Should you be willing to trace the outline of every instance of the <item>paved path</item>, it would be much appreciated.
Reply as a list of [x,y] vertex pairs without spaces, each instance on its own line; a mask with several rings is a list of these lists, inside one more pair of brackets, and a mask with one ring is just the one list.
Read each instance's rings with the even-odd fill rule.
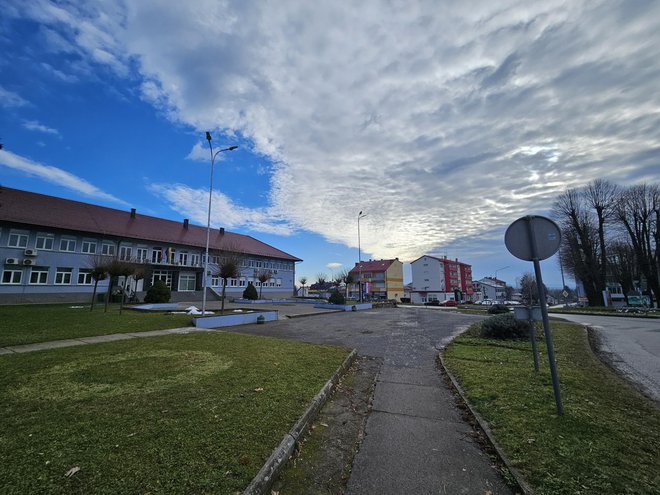
[[590,326],[596,330],[601,338],[601,351],[612,365],[627,378],[640,387],[648,395],[660,403],[660,319],[653,319],[581,315],[558,314],[557,316],[575,322]]
[[399,308],[327,315],[270,323],[264,326],[235,327],[233,331],[267,335],[319,343],[330,343],[355,347],[359,354],[381,358],[383,362],[374,393],[373,410],[366,424],[366,436],[355,459],[347,490],[348,494],[362,495],[413,494],[512,494],[492,465],[490,461],[473,439],[471,427],[463,421],[454,399],[438,372],[435,359],[439,348],[461,329],[478,319],[472,316],[410,308]]

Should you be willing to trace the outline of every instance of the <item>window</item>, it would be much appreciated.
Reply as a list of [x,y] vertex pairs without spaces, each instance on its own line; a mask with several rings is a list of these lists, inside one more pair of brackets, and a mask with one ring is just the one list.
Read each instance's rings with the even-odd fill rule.
[[188,253],[186,252],[180,252],[179,255],[179,264],[183,265],[187,265],[188,263]]
[[230,278],[232,279],[229,279],[229,285],[232,287],[236,287],[238,283],[238,280],[234,278]]
[[172,288],[172,272],[163,270],[155,270],[152,275],[152,285],[159,281],[163,281],[167,287]]
[[256,261],[256,266],[257,268],[261,268],[262,266],[262,261]]
[[241,287],[245,287],[246,285],[246,281],[245,277],[241,277],[239,280],[239,286]]
[[119,256],[120,260],[128,261],[131,259],[132,255],[132,247],[122,246],[119,251]]
[[15,285],[21,283],[22,275],[22,271],[18,270],[4,270],[2,277],[2,284],[11,284]]
[[28,239],[28,235],[20,233],[10,233],[8,243],[8,247],[25,248],[27,247]]
[[82,253],[89,254],[95,254],[97,245],[96,241],[84,240],[83,239],[82,246],[82,250],[81,248]]
[[187,275],[182,274],[179,278],[179,291],[195,291],[196,283],[196,278],[194,274],[185,274]]
[[[191,266],[199,266],[200,264],[200,255],[198,254],[191,254],[190,258],[190,262]],[[219,257],[214,257],[214,261],[213,262],[217,264],[220,262],[216,259]]]
[[103,243],[102,246],[102,253],[103,255],[114,256],[115,254],[115,245],[111,243]]
[[60,244],[60,251],[69,252],[75,252],[76,246],[76,241],[73,239],[61,239]]
[[282,283],[282,279],[278,279],[280,278],[276,279],[276,285],[277,287],[281,287]]
[[249,265],[248,265],[250,268],[254,268],[255,264],[254,260],[249,260]]
[[56,273],[55,280],[55,284],[60,285],[67,285],[71,284],[72,268],[68,268],[58,267]]
[[90,269],[80,269],[78,273],[78,284],[81,285],[91,285],[93,282],[92,274]]
[[147,255],[148,251],[147,248],[137,248],[136,251],[136,260],[139,262],[145,262],[147,259]]
[[219,287],[220,285],[220,280],[221,280],[219,276],[212,276],[211,279],[211,286],[214,287]]
[[37,236],[35,248],[41,250],[52,250],[54,242],[54,237],[51,235],[46,234],[46,235],[41,234]]
[[48,271],[48,267],[38,267],[36,266],[31,269],[30,280],[29,284],[36,285],[43,285],[47,284]]
[[161,263],[162,261],[163,255],[163,251],[161,247],[155,247],[154,249],[153,247],[151,259],[152,263]]

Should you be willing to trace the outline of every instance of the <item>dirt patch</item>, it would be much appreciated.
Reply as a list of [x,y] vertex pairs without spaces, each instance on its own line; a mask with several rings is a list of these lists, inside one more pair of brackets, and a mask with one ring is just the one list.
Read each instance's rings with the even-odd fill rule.
[[381,360],[363,357],[358,357],[339,383],[303,441],[296,446],[296,451],[282,474],[274,483],[271,493],[280,495],[297,494],[344,494],[354,458],[363,439],[365,424],[371,408],[376,376],[382,364]]

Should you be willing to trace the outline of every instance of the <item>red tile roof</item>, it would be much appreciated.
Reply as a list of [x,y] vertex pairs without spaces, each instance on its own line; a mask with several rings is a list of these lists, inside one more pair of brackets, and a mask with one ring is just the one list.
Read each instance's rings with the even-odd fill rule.
[[[131,218],[130,212],[9,188],[3,186],[0,190],[0,221],[94,233],[98,235],[103,235],[146,240],[161,243],[171,243],[205,248],[207,228],[190,224],[184,229],[183,222],[179,222],[135,213],[135,218]],[[276,258],[295,262],[302,260],[249,236],[225,231],[221,233],[219,229],[211,229],[210,249],[237,248],[247,254]]]
[[362,261],[359,266],[356,262],[356,266],[348,272],[354,274],[359,274],[360,271],[365,272],[384,272],[397,260],[393,259],[391,260],[378,260]]

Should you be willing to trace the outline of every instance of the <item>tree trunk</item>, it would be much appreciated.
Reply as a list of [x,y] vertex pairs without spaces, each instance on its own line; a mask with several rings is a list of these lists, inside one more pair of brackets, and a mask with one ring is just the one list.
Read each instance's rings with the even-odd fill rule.
[[224,314],[225,303],[225,299],[226,289],[227,279],[223,279],[222,295],[221,306],[221,314]]
[[105,303],[104,310],[107,313],[113,285],[113,278],[114,277],[110,276],[109,279],[108,289],[106,293]]
[[99,280],[97,279],[95,279],[93,294],[90,311],[91,312],[93,311],[95,304],[96,295],[97,291],[97,288]]

